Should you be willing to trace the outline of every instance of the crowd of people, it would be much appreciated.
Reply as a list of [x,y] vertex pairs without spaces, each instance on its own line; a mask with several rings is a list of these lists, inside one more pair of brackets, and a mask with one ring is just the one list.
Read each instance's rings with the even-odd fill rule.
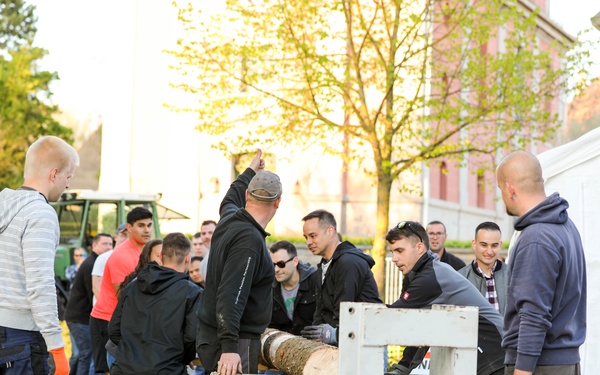
[[[206,220],[190,241],[183,233],[170,233],[162,239],[151,239],[152,213],[143,207],[133,208],[114,236],[100,232],[93,238],[89,257],[84,249],[76,249],[70,295],[65,314],[74,349],[70,362],[66,358],[58,317],[52,268],[60,231],[55,212],[47,203],[58,200],[80,161],[74,149],[61,139],[47,135],[34,142],[27,153],[23,186],[17,190],[5,189],[0,194],[0,267],[4,288],[0,289],[0,374],[187,374],[190,368],[197,374],[229,375],[258,372],[262,333],[269,327],[334,346],[338,344],[341,301],[382,303],[371,269],[375,263],[371,256],[342,240],[333,213],[315,209],[302,218],[302,230],[309,252],[322,258],[316,267],[301,261],[295,245],[283,240],[268,246],[266,227],[279,210],[283,191],[279,176],[266,170],[260,149],[246,170],[232,183],[219,208],[219,221]],[[580,235],[567,214],[568,203],[556,193],[545,195],[541,167],[534,155],[520,150],[505,157],[497,168],[497,181],[508,214],[517,217],[509,263],[500,260],[501,228],[491,221],[476,226],[472,243],[475,259],[467,264],[445,249],[446,228],[442,221],[433,221],[425,226],[416,221],[402,221],[392,227],[385,237],[393,262],[403,276],[402,292],[388,308],[428,308],[437,303],[479,307],[477,375],[579,374],[579,349],[586,337],[586,265]],[[392,375],[408,374],[423,361],[428,348],[406,347],[399,362],[384,374]]]

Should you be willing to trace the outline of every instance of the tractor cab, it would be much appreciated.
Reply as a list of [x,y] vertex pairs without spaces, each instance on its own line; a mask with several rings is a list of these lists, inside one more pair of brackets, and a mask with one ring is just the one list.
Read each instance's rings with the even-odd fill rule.
[[56,254],[54,267],[56,276],[66,283],[65,270],[72,262],[73,250],[79,247],[85,248],[89,254],[91,250],[92,238],[99,233],[106,233],[113,236],[118,226],[126,222],[127,213],[137,206],[145,207],[153,213],[153,231],[152,238],[161,238],[160,224],[163,220],[182,219],[190,218],[158,203],[162,194],[116,193],[106,193],[89,190],[69,190],[63,193],[59,201],[51,204],[57,213],[60,226],[60,241]]

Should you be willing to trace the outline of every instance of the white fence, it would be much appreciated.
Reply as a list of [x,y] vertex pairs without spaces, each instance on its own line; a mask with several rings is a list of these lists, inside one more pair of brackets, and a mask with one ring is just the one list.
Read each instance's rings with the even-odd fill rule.
[[402,280],[403,276],[394,263],[392,262],[391,257],[385,257],[385,286],[384,295],[382,299],[385,304],[391,304],[397,300],[400,296],[402,285]]

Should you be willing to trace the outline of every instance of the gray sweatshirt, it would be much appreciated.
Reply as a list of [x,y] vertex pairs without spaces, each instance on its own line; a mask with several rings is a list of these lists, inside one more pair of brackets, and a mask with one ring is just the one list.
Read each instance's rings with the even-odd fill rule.
[[59,240],[59,225],[56,213],[43,196],[38,191],[4,189],[0,194],[0,286],[0,325],[16,329],[41,332],[49,350],[64,346],[58,318],[56,290],[54,280],[54,267],[55,255]]

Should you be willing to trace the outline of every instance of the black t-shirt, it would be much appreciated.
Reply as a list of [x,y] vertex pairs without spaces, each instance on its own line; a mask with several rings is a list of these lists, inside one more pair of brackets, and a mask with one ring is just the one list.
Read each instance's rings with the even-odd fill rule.
[[65,315],[65,320],[69,322],[89,324],[89,319],[93,304],[93,300],[92,277],[91,273],[98,254],[91,252],[91,255],[86,258],[79,268],[76,275],[70,292],[70,296]]

